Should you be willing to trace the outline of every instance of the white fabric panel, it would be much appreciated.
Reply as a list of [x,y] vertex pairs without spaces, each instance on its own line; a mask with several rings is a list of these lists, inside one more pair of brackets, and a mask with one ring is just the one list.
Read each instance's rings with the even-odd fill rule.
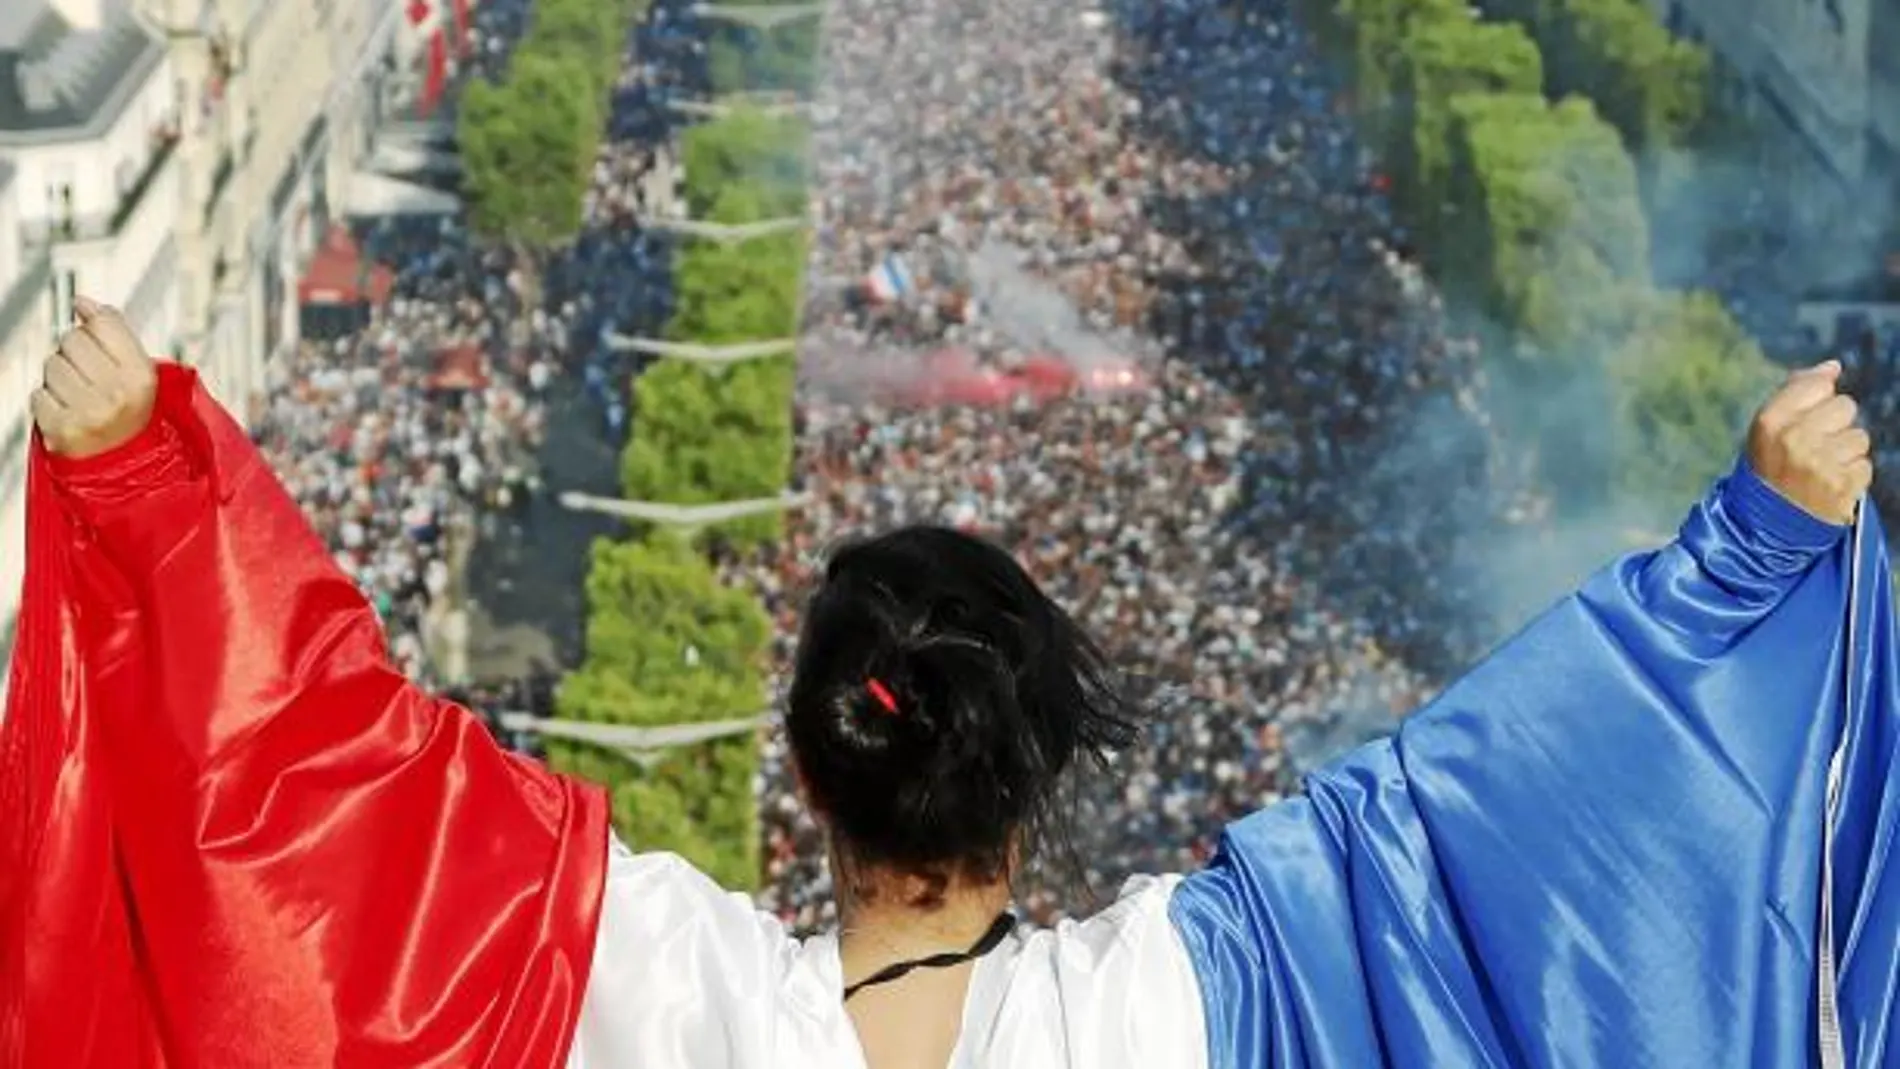
[[[633,853],[613,842],[595,958],[569,1069],[865,1069],[864,1058],[843,1005],[841,967],[834,937],[793,940],[775,919],[755,910],[746,896],[726,893],[675,855]],[[1116,904],[1093,918],[1048,929],[1024,927],[975,967],[964,1013],[963,1033],[949,1069],[1205,1069],[1207,1049],[1198,982],[1166,910],[1175,879],[1132,881]]]

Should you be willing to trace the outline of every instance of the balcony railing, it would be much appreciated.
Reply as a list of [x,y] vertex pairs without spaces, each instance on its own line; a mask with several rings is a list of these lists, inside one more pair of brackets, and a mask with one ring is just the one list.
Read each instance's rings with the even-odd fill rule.
[[111,211],[103,215],[81,216],[74,212],[70,203],[63,203],[57,217],[44,224],[22,228],[29,240],[88,241],[114,236],[129,222],[177,149],[180,136],[170,127],[154,133],[151,152],[137,175],[120,193]]
[[117,234],[134,213],[152,184],[176,150],[181,139],[175,131],[163,131],[156,136],[154,149],[145,167],[131,185],[121,195],[120,200],[108,221],[107,234]]

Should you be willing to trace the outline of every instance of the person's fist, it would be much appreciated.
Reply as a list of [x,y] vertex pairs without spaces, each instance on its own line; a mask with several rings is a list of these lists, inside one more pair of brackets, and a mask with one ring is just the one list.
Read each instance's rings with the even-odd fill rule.
[[1873,480],[1870,435],[1856,424],[1857,406],[1851,397],[1836,392],[1842,365],[1830,362],[1794,372],[1757,414],[1748,434],[1747,457],[1754,471],[1788,500],[1820,519],[1841,524],[1852,522],[1858,502]]
[[105,453],[137,436],[151,419],[156,400],[157,378],[155,366],[119,312],[80,296],[74,300],[77,325],[62,337],[57,349],[46,361],[42,385],[30,398],[32,416],[50,452],[78,460]]

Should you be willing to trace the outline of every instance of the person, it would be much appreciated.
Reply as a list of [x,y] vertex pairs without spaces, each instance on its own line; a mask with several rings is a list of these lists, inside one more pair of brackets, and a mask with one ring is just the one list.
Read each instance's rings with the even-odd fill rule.
[[28,1064],[677,1067],[1150,1066],[1877,1066],[1898,1058],[1900,880],[1889,879],[1899,731],[1891,582],[1877,519],[1856,512],[1873,473],[1835,364],[1795,373],[1754,420],[1743,460],[1691,512],[1671,545],[1611,564],[1399,728],[1309,777],[1304,794],[1238,821],[1206,869],[1138,881],[1098,915],[1041,930],[1010,914],[1009,875],[1059,830],[1063,784],[1078,769],[1133,740],[1141,719],[1095,646],[1001,550],[949,529],[907,528],[850,544],[834,554],[806,613],[785,720],[804,792],[829,829],[842,928],[801,942],[674,856],[636,853],[610,835],[599,795],[500,752],[466,711],[423,695],[389,668],[372,613],[327,557],[247,441],[182,368],[153,369],[117,314],[85,301],[32,403],[45,452],[36,454],[28,588],[0,768],[33,833],[0,841],[0,933],[22,945],[0,1032]]

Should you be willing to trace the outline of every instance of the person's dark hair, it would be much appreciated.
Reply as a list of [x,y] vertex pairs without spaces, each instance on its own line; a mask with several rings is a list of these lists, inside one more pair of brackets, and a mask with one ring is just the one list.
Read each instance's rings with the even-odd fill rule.
[[1076,623],[1047,597],[1009,554],[984,540],[943,527],[915,526],[848,544],[833,554],[806,610],[786,716],[790,744],[810,801],[828,822],[835,844],[854,866],[881,866],[926,877],[937,896],[953,877],[991,881],[1008,871],[1013,848],[1038,849],[1067,836],[1056,814],[1066,772],[1133,743],[1139,716],[1101,652]]

